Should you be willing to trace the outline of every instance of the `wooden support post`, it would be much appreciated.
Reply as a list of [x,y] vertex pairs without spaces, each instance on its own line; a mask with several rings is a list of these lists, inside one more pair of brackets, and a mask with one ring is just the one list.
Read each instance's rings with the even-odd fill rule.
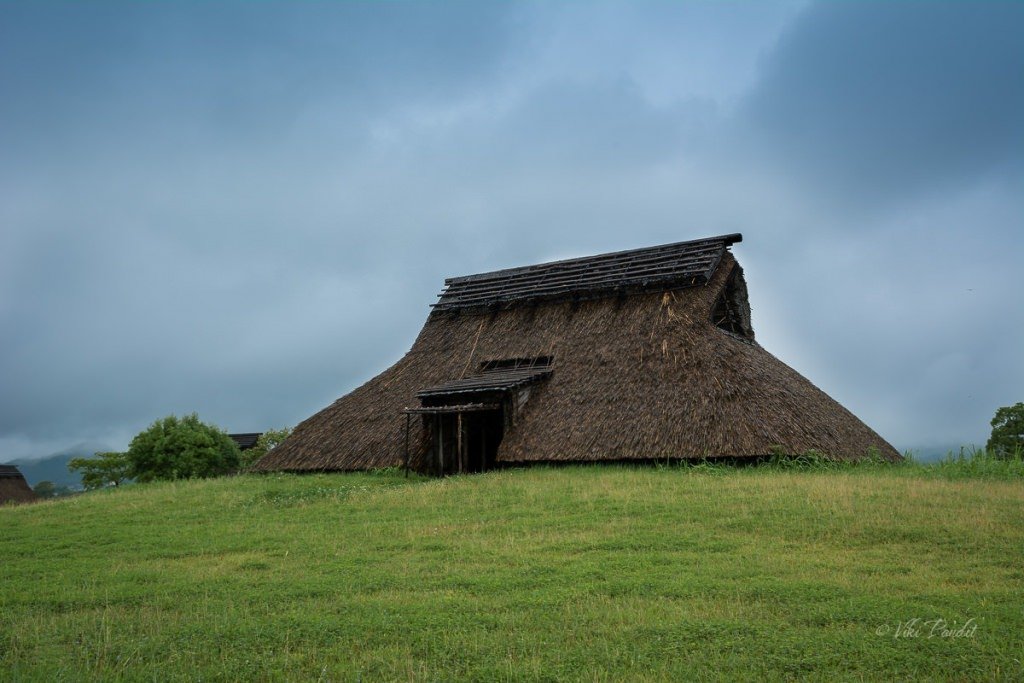
[[408,478],[409,474],[409,469],[410,455],[409,451],[410,445],[410,430],[411,414],[407,412],[406,415],[405,444],[405,477]]
[[463,472],[464,457],[463,456],[463,445],[462,432],[463,424],[461,411],[457,415],[457,435],[458,469],[459,473]]
[[443,415],[438,414],[438,452],[439,472],[439,476],[444,476],[444,462],[443,439]]

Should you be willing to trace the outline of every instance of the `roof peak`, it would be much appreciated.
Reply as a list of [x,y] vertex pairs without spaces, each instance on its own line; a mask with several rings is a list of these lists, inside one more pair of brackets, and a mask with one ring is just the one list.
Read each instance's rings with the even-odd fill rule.
[[625,250],[609,252],[586,256],[562,259],[474,274],[461,276],[456,276],[445,278],[445,285],[488,276],[508,274],[529,269],[571,265],[596,259],[637,255],[647,251],[661,250],[694,245],[710,242],[723,243],[728,246],[742,241],[742,233],[733,233],[723,235]]
[[445,289],[439,295],[439,301],[432,306],[437,310],[485,309],[530,301],[566,298],[574,300],[596,298],[612,294],[661,288],[668,289],[705,284],[713,274],[723,253],[729,246],[742,240],[742,234],[733,233],[719,236],[542,263],[445,279]]

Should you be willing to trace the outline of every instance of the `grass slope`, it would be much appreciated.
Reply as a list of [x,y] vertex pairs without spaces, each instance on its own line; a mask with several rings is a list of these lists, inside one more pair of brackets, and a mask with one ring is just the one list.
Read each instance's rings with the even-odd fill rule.
[[[507,471],[441,480],[404,479],[394,474],[244,477],[129,487],[34,505],[0,509],[0,678],[12,680],[443,680],[924,679],[1018,679],[1024,678],[1024,567],[1024,484],[1021,479],[955,478],[922,467],[871,467],[825,471],[765,469],[584,467]],[[958,637],[936,632],[935,619],[969,628]]]

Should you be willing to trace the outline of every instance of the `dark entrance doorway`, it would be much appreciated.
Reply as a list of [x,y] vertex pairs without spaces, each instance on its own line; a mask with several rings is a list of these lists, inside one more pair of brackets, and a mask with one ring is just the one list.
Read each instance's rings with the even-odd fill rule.
[[470,472],[482,472],[493,468],[498,448],[503,437],[504,430],[503,409],[497,409],[438,414],[431,438],[433,449],[437,455],[437,470],[439,474],[448,474]]
[[[503,404],[496,402],[491,403],[445,405],[406,409],[407,420],[417,413],[422,419],[422,431],[420,435],[426,448],[423,469],[437,475],[488,471],[495,466],[498,448],[504,435],[505,420]],[[408,462],[412,423],[407,421],[406,462]]]
[[[547,379],[552,373],[552,356],[484,361],[476,373],[420,390],[416,393],[423,407],[405,409],[406,415],[419,414],[422,418],[425,459],[421,461],[423,469],[440,475],[456,473],[485,471],[495,466],[499,447],[507,428],[511,428],[516,414],[528,396],[528,385]],[[410,428],[407,421],[406,463],[408,467]]]

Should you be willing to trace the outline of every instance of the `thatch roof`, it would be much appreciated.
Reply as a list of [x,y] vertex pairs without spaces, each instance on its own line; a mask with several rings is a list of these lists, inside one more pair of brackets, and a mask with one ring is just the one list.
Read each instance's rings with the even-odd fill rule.
[[18,503],[35,501],[37,497],[19,470],[14,465],[0,465],[0,505],[7,503]]
[[[349,470],[401,465],[407,452],[404,409],[430,405],[431,396],[488,382],[488,369],[508,374],[507,359],[549,359],[540,377],[532,367],[510,369],[532,383],[518,395],[514,415],[497,450],[496,462],[635,460],[718,457],[757,457],[780,451],[796,455],[814,449],[839,458],[860,458],[872,448],[891,460],[900,457],[893,447],[843,407],[755,342],[742,270],[727,247],[740,239],[738,234],[668,246],[685,276],[661,272],[651,279],[637,276],[661,248],[638,250],[638,268],[618,267],[618,283],[577,271],[576,287],[536,296],[536,289],[505,289],[489,304],[461,289],[466,282],[520,282],[530,268],[451,280],[436,306],[409,352],[395,365],[297,426],[292,435],[257,464],[257,470]],[[415,414],[409,449],[411,467],[427,469],[431,446],[428,417]],[[710,269],[690,269],[686,245],[709,257]],[[630,264],[628,251],[609,256],[609,262]],[[458,403],[487,402],[472,392]],[[581,259],[544,266],[549,274],[560,264],[589,261]]]

